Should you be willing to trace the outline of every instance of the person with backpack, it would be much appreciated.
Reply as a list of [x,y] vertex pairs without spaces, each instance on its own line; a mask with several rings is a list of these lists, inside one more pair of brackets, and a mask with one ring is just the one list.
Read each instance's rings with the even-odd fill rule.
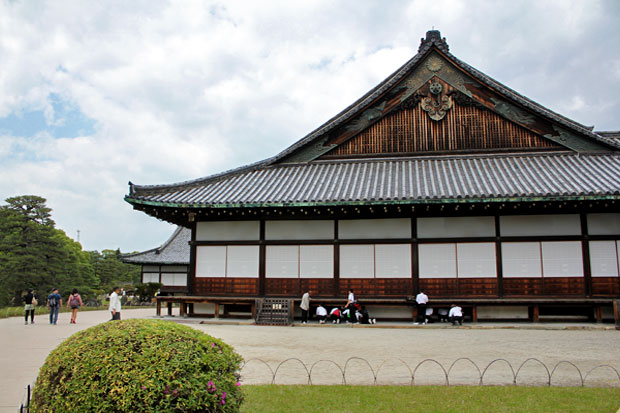
[[71,308],[71,313],[72,311],[70,323],[76,324],[76,319],[79,308],[83,305],[81,297],[76,288],[74,288],[68,300],[67,304],[67,308]]
[[62,298],[59,293],[57,288],[54,288],[51,293],[47,298],[47,305],[50,312],[50,324],[56,325],[57,324],[59,309],[62,305]]

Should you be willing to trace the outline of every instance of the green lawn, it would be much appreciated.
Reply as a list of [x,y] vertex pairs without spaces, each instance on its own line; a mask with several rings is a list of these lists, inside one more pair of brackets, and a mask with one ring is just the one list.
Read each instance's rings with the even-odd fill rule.
[[620,388],[516,387],[470,386],[352,386],[248,385],[244,387],[246,398],[241,412],[349,412],[353,413],[370,412],[561,412],[617,412],[620,407]]

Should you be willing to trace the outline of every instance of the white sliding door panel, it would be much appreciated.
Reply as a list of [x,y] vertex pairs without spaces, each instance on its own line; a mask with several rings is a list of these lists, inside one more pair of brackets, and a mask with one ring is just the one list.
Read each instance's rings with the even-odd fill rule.
[[374,278],[374,245],[340,245],[340,278]]
[[259,221],[225,221],[221,222],[198,222],[196,226],[196,240],[201,241],[255,241],[259,240],[259,231],[260,225]]
[[457,273],[456,252],[455,244],[451,243],[447,244],[419,244],[419,278],[456,278]]
[[411,246],[408,244],[377,244],[375,247],[375,254],[376,278],[411,278]]
[[234,246],[232,245],[228,247],[227,277],[247,277],[258,278],[259,258],[259,246]]
[[566,215],[532,215],[510,216],[500,216],[500,231],[502,236],[551,236],[574,235],[581,235],[581,228],[580,217],[576,214],[570,214]]
[[226,277],[226,264],[227,246],[198,246],[196,249],[196,277]]
[[162,273],[162,284],[165,286],[186,286],[186,281],[187,277],[186,274],[176,273]]
[[334,268],[334,247],[331,245],[300,245],[300,278],[333,278]]
[[501,245],[502,251],[502,261],[503,277],[507,278],[514,277],[534,277],[532,278],[542,277],[542,265],[540,249],[540,242],[508,242]]
[[187,286],[187,274],[179,273],[173,273],[174,279],[174,286]]
[[159,277],[159,273],[143,273],[143,283],[158,283],[160,282]]
[[332,240],[334,237],[334,220],[293,220],[291,221],[266,221],[265,226],[265,238],[268,240]]
[[619,275],[618,268],[618,257],[617,242],[612,240],[613,241],[590,241],[589,244],[591,271],[591,277],[616,277]]
[[494,278],[497,276],[495,247],[495,243],[457,243],[458,278]]
[[411,238],[411,220],[408,218],[399,218],[397,219],[378,219],[356,220],[343,220],[339,221],[339,239],[386,239]]
[[588,232],[591,235],[620,235],[620,213],[597,213],[593,214],[587,214]]
[[266,277],[271,278],[299,278],[299,246],[266,246]]
[[417,218],[417,232],[419,238],[448,238],[471,237],[491,237],[495,236],[495,224],[494,217],[488,216],[484,217],[445,217]]
[[543,277],[583,277],[582,245],[580,241],[562,241],[558,242],[542,242],[542,250],[543,272]]

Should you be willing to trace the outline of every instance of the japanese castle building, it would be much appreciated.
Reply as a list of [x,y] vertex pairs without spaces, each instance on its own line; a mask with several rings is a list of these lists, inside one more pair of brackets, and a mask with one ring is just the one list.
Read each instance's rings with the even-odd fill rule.
[[600,319],[610,314],[612,299],[620,297],[619,257],[620,241],[620,132],[597,132],[537,104],[454,57],[438,31],[429,31],[412,59],[353,104],[276,156],[238,169],[187,182],[162,185],[131,185],[125,199],[137,210],[191,230],[186,288],[187,296],[214,297],[297,297],[310,288],[315,299],[343,298],[351,287],[359,299],[375,303],[405,303],[405,299],[423,289],[435,302],[471,303],[477,316],[533,317],[580,313]]

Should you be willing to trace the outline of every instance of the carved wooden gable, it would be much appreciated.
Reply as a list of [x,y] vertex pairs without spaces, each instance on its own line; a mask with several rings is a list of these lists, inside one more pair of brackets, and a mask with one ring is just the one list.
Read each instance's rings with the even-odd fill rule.
[[[535,117],[493,96],[482,85],[463,73],[435,51],[425,59],[412,74],[389,92],[373,106],[344,126],[331,133],[325,145],[334,147],[321,157],[332,158],[361,155],[386,155],[446,152],[470,152],[508,150],[565,150],[566,147],[544,137],[535,131],[511,120],[511,116],[527,124],[535,123]],[[498,113],[492,100],[501,101]],[[489,108],[489,101],[494,109]]]

